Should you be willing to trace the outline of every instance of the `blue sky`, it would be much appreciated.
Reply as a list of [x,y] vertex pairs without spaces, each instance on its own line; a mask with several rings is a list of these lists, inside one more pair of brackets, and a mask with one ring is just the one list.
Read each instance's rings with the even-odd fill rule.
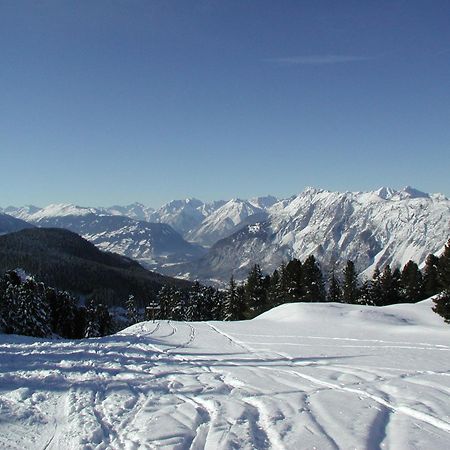
[[278,1],[252,0],[42,1],[0,0],[0,205],[45,204],[56,202],[72,202],[84,205],[105,205],[138,201],[155,207],[171,199],[192,196],[206,200],[272,194],[284,197],[311,186],[335,190],[371,190],[383,185],[399,188],[410,184],[424,191],[450,193],[450,1]]

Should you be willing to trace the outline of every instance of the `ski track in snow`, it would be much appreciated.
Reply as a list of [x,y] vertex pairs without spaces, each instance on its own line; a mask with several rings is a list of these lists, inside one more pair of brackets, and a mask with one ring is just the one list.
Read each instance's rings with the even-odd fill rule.
[[297,325],[284,324],[278,327],[270,321],[194,323],[159,321],[140,323],[114,336],[80,341],[53,341],[1,335],[0,347],[0,449],[81,449],[85,450],[166,448],[187,450],[214,449],[365,449],[450,448],[450,369],[443,331],[425,343],[427,333],[409,334],[402,329],[395,340],[383,330],[364,336],[350,330],[349,337],[327,336],[311,325],[310,335],[294,333]]

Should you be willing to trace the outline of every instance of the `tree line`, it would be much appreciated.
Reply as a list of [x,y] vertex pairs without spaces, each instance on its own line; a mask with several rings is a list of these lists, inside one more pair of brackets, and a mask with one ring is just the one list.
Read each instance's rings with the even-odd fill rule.
[[100,337],[116,331],[110,312],[104,304],[98,302],[94,295],[89,298],[84,306],[79,304],[79,300],[66,291],[55,289],[35,280],[32,276],[26,275],[22,270],[9,270],[0,279],[0,330],[9,334],[18,334],[37,337],[50,337],[54,335],[65,338],[76,339],[87,337]]
[[340,274],[333,268],[326,278],[313,254],[304,261],[294,259],[282,265],[271,274],[263,274],[259,265],[255,264],[243,283],[237,283],[232,276],[226,290],[218,290],[195,283],[191,289],[183,291],[175,288],[166,286],[161,289],[158,296],[159,309],[157,317],[163,319],[194,321],[209,320],[241,320],[250,319],[280,304],[294,302],[334,302],[378,306],[383,306],[399,303],[414,303],[441,293],[435,301],[435,311],[442,315],[446,320],[450,320],[449,300],[450,296],[450,239],[441,257],[430,254],[422,271],[414,261],[408,261],[402,269],[385,266],[382,271],[376,268],[371,279],[361,280],[353,262],[349,260]]
[[429,255],[422,271],[413,261],[409,261],[402,269],[385,266],[382,272],[376,268],[371,279],[361,281],[352,261],[348,261],[341,273],[333,268],[326,278],[313,255],[302,261],[294,259],[282,265],[271,274],[263,274],[259,265],[255,263],[244,282],[238,284],[232,276],[226,290],[219,290],[196,282],[189,288],[179,288],[166,284],[160,289],[156,301],[152,298],[138,299],[131,294],[125,302],[126,320],[120,324],[115,320],[107,306],[94,294],[85,299],[84,305],[80,304],[80,300],[68,292],[52,288],[18,270],[8,271],[0,278],[0,331],[39,337],[59,336],[72,339],[105,336],[142,320],[160,319],[184,321],[235,320],[250,319],[278,305],[294,302],[336,302],[365,305],[382,306],[404,302],[417,302],[436,294],[434,310],[450,323],[450,239],[441,256]]

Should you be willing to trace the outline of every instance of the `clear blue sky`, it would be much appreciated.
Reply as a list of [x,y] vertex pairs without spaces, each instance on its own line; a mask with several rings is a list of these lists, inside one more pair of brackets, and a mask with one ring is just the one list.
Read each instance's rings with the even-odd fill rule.
[[236,197],[244,198],[268,193],[288,197],[309,185],[334,190],[371,190],[383,185],[398,188],[408,184],[429,192],[450,193],[450,4],[449,0],[397,1],[244,0],[40,1],[0,0],[0,205],[45,204],[53,202],[73,202],[84,205],[105,205],[138,201],[155,206],[174,198],[193,196],[206,200]]

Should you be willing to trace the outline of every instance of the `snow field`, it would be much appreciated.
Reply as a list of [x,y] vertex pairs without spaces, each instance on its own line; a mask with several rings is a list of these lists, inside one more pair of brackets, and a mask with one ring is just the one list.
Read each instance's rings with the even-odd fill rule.
[[431,301],[414,305],[406,304],[380,308],[333,304],[285,304],[251,321],[187,323],[161,321],[140,323],[111,337],[76,341],[56,341],[4,335],[0,335],[0,448],[11,449],[290,449],[450,449],[450,327],[431,311]]

